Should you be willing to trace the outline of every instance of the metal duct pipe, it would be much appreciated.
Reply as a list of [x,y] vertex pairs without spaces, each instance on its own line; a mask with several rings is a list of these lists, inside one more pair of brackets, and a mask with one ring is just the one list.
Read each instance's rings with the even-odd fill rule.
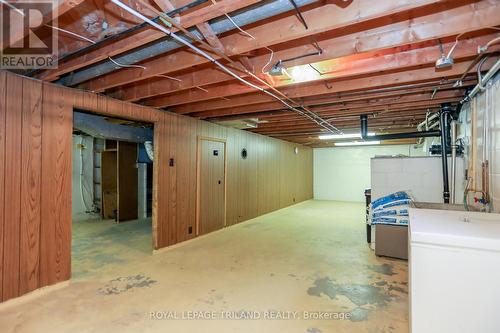
[[[243,26],[257,22],[295,9],[293,5],[289,0],[267,0],[250,7],[241,10],[231,15],[231,17],[238,26]],[[183,47],[181,43],[167,37],[167,38],[153,43],[137,50],[113,57],[117,63],[129,65],[138,63],[145,60],[152,58],[164,53]],[[122,68],[109,60],[100,63],[61,77],[56,83],[68,86],[74,86],[89,80]],[[211,21],[210,25],[215,34],[221,34],[237,28],[227,17],[223,16]],[[319,0],[294,0],[298,7],[309,5]],[[200,39],[205,38],[196,28],[192,28],[187,30]],[[186,40],[188,38],[182,34],[176,34]]]
[[433,137],[437,137],[441,136],[441,132],[437,130],[433,131],[419,131],[415,132],[395,133],[380,135],[368,136],[368,115],[360,115],[361,127],[361,135],[362,139],[367,140],[372,140],[379,141],[390,140],[403,139],[414,138]]
[[466,103],[464,102],[471,100],[480,90],[481,92],[481,87],[485,87],[486,83],[500,70],[500,59],[496,61],[496,62],[490,70],[486,73],[482,79],[473,89],[461,102],[461,104]]

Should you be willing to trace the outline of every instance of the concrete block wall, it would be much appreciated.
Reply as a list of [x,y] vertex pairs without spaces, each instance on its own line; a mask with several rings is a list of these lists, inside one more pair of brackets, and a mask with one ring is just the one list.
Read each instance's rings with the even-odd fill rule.
[[[375,200],[386,195],[403,190],[410,192],[416,201],[421,202],[443,203],[443,197],[442,161],[440,156],[431,156],[427,157],[413,157],[409,158],[401,157],[393,157],[371,158],[371,178],[372,200]],[[464,192],[465,172],[465,164],[463,158],[457,158],[456,179],[456,203],[462,202],[462,193]],[[449,170],[451,173],[451,157],[449,160]]]

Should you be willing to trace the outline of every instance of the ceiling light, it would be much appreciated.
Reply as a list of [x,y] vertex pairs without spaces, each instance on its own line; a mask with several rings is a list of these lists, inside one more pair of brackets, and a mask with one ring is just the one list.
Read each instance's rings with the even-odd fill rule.
[[[336,134],[320,135],[318,138],[322,140],[333,140],[352,139],[361,139],[361,134],[359,133],[350,133],[346,134]],[[368,133],[368,136],[372,136],[376,134],[374,133]]]
[[438,59],[437,60],[435,66],[439,69],[451,67],[454,63],[454,59],[450,56],[445,56],[444,54]]
[[441,57],[436,60],[435,66],[437,69],[448,68],[454,65],[454,59],[452,56],[453,53],[458,44],[459,40],[459,38],[465,33],[460,33],[462,34],[457,35],[454,43],[447,55],[445,55],[443,45],[440,43],[439,45],[441,53]]
[[274,76],[281,76],[285,73],[283,73],[284,69],[283,68],[282,63],[283,62],[279,61],[274,65],[273,65],[271,69],[268,73],[269,75]]
[[351,142],[341,142],[335,143],[335,146],[357,146],[374,145],[378,145],[382,142],[378,141],[353,141]]
[[289,70],[290,75],[294,82],[305,82],[320,79],[320,74],[314,69],[310,67],[312,66],[306,65],[299,65],[301,66],[296,66],[290,69]]

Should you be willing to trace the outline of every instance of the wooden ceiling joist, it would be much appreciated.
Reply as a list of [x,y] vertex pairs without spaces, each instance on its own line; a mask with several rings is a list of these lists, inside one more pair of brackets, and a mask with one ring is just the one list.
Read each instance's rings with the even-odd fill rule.
[[[439,46],[433,45],[414,50],[402,51],[396,48],[390,48],[386,54],[380,55],[374,52],[369,52],[358,55],[351,61],[352,56],[341,57],[333,60],[322,55],[315,58],[321,60],[329,60],[333,69],[321,77],[325,79],[335,77],[337,78],[378,72],[390,70],[396,70],[403,65],[407,67],[434,63],[440,55]],[[142,81],[132,85],[127,86],[116,92],[115,96],[123,100],[132,101],[140,100],[148,97],[182,91],[193,87],[227,83],[232,80],[228,75],[216,69],[207,68],[177,76],[180,82],[173,82],[167,79],[157,78],[153,80]],[[456,58],[465,58],[474,56],[478,47],[484,44],[499,34],[490,34],[490,35],[464,40],[456,47],[454,54]],[[252,58],[250,66],[260,71],[269,60],[269,54]],[[185,106],[175,111],[182,114],[190,107]],[[454,43],[447,43],[442,46],[447,50],[451,48]],[[277,86],[287,85],[293,82],[280,82]],[[280,52],[276,52],[274,58],[281,59]],[[302,61],[309,61],[307,58]]]
[[[119,40],[111,44],[107,44],[88,53],[80,57],[71,59],[60,64],[57,69],[45,71],[36,77],[44,80],[51,81],[56,79],[62,75],[78,69],[98,62],[106,59],[110,56],[114,56],[128,51],[159,39],[165,37],[165,34],[155,29],[148,28],[140,31],[128,37]],[[262,0],[220,0],[215,4],[200,9],[181,16],[181,21],[184,27],[188,27],[205,22],[229,12],[235,11],[261,1]],[[171,30],[175,32],[176,28]]]
[[[299,98],[298,100],[306,105],[316,105],[364,100],[374,98],[390,97],[418,93],[431,92],[438,87],[442,90],[453,89],[453,83],[445,83],[438,80],[431,81],[419,84],[400,85],[388,87],[376,87],[372,89],[366,90],[340,92],[330,93],[323,95]],[[246,94],[233,97],[227,100],[220,99],[220,100],[207,101],[203,103],[194,103],[188,105],[192,108],[192,112],[188,115],[193,115],[199,112],[240,107],[245,105],[251,108],[254,105],[261,104],[265,104],[269,105],[274,102],[265,103],[267,102],[259,103],[259,101],[254,102],[254,95],[250,94]],[[476,81],[468,78],[463,83],[464,86],[475,84]],[[241,118],[240,114],[225,116],[225,118],[230,117],[237,119]],[[259,115],[259,111],[254,113]]]
[[[468,66],[470,62],[456,63],[451,69],[444,71],[437,71],[434,67],[430,67],[419,69],[415,69],[402,72],[386,74],[375,76],[350,79],[349,80],[324,82],[322,81],[284,88],[280,90],[292,98],[301,98],[342,92],[377,88],[412,83],[443,80],[443,83],[451,83],[453,79],[461,76]],[[217,92],[220,91],[224,94],[228,94],[227,89],[233,89],[229,93],[235,95],[239,92],[244,93],[248,91],[243,87],[235,87],[233,85],[217,87]],[[253,93],[252,96],[255,102],[261,103],[272,102],[270,98],[265,95],[258,93]],[[218,110],[195,114],[200,117],[221,116]],[[204,93],[209,95],[213,90]],[[229,111],[226,115],[234,114]]]
[[[451,90],[449,91],[438,91],[433,96],[432,92],[419,94],[407,95],[400,95],[390,98],[350,102],[339,102],[332,104],[325,104],[317,106],[306,104],[312,111],[317,112],[321,114],[328,111],[345,110],[343,111],[365,108],[369,110],[370,108],[374,111],[396,106],[396,105],[426,102],[429,104],[442,103],[444,99],[454,101],[464,96],[464,90]],[[239,112],[246,114],[248,118],[252,117],[251,109],[244,107],[240,107],[236,109],[218,110],[221,114],[220,116],[227,112],[235,114]],[[268,107],[269,110],[280,110],[283,108],[279,108],[274,105],[272,107]],[[206,119],[205,116],[201,117],[201,114],[194,114],[193,116]],[[261,119],[270,119],[264,117]]]
[[[354,61],[341,61],[336,62],[335,70],[327,74],[322,75],[320,80],[339,79],[364,75],[371,75],[406,70],[422,66],[434,66],[434,62],[440,55],[438,46],[379,57],[368,57],[370,58]],[[214,109],[210,103],[217,104],[212,101],[197,103],[199,100],[192,101],[194,94],[185,91],[184,95],[176,95],[161,97],[150,100],[147,104],[158,107],[165,107],[171,105],[179,100],[181,105],[170,108],[177,113],[185,114]],[[456,61],[470,59],[475,56],[477,48],[475,45],[485,45],[477,43],[479,40],[486,42],[492,38],[479,38],[470,43],[464,43],[471,48],[460,48],[455,54]],[[199,94],[195,96],[204,101],[209,98],[229,97],[229,101],[221,101],[218,105],[223,105],[227,108],[249,105],[248,101],[239,105],[231,100],[229,90],[223,95],[218,95],[213,97],[207,94]],[[275,85],[278,87],[285,87],[294,83],[291,79],[290,82],[284,81]],[[192,99],[184,100],[182,98],[188,98],[188,93]],[[244,93],[252,91],[248,89]]]
[[[415,63],[427,63],[434,62],[440,55],[439,48],[436,44],[417,50],[415,56],[411,49],[406,52],[396,49],[412,43],[410,39],[404,40],[391,40],[391,34],[381,32],[377,37],[385,42],[371,46],[375,48],[369,48],[365,41],[374,37],[364,37],[360,34],[326,40],[320,43],[324,48],[324,53],[318,56],[304,58],[295,62],[296,65],[335,59],[334,64],[339,67],[332,75],[345,76],[350,75],[341,72],[350,68],[359,72],[364,66],[370,66],[369,62],[365,65],[358,58],[357,63],[349,61],[348,57],[354,54],[366,53],[367,61],[377,65],[383,66],[379,71],[397,68],[399,64],[404,63],[409,58]],[[140,81],[135,84],[124,87],[116,96],[125,100],[134,101],[158,95],[172,93],[191,88],[198,85],[223,84],[231,80],[225,73],[208,68],[196,71],[196,76],[189,72],[178,77],[184,81],[179,84],[162,79]],[[464,40],[459,43],[455,52],[457,58],[475,55],[479,46],[490,40],[487,36]],[[307,45],[275,52],[274,61],[302,55],[312,51],[311,46]],[[269,60],[269,54],[252,58],[252,62],[259,72]],[[394,49],[394,54],[387,54],[382,57],[378,56],[375,52],[385,49]],[[454,36],[459,31],[450,29],[449,34],[445,31],[439,37]],[[360,48],[352,44],[354,39],[366,47]],[[445,50],[449,50],[454,42],[444,44]],[[489,30],[490,35],[493,30]],[[342,57],[346,57],[344,62]]]
[[[53,6],[53,10],[42,13],[41,25],[50,23],[53,20],[69,11],[81,4],[84,0],[55,0]],[[26,37],[30,29],[26,29],[26,27],[20,25],[15,27],[16,29],[10,32],[10,36],[9,40],[5,41],[0,39],[0,48],[2,50]],[[15,7],[15,2],[13,2],[13,6]]]
[[[364,22],[372,24],[376,23],[380,26],[385,25],[388,19],[401,19],[393,13],[406,13],[406,15],[419,9],[418,13],[424,12],[429,14],[439,8],[440,3],[445,1],[417,0],[409,1],[392,1],[387,0],[381,1],[376,6],[370,5],[371,0],[360,0],[353,3],[353,7],[348,7],[348,11],[340,11],[336,5],[328,5],[302,12],[309,24],[309,29],[305,30],[294,14],[247,30],[256,39],[252,39],[245,35],[237,33],[221,38],[222,44],[226,46],[226,54],[230,57],[274,45],[300,39],[307,39],[302,44],[310,44],[309,37],[329,32],[335,30],[339,31],[348,26],[358,25]],[[195,66],[207,64],[208,60],[188,51],[178,51],[166,57],[160,57],[141,63],[147,69],[128,68],[104,75],[82,86],[93,91],[103,91],[118,86],[150,78],[160,74],[164,74],[189,69]],[[470,14],[464,22],[470,21],[474,15],[479,15],[483,19],[476,24],[480,26],[487,20],[482,17],[488,15],[488,10],[494,9],[495,4],[476,8],[462,5],[460,13],[452,13],[458,15]],[[412,31],[413,36],[418,36],[426,31],[429,36],[433,33],[420,26],[425,18],[417,18],[412,21],[416,31]],[[474,1],[461,0],[457,3],[469,3]],[[398,39],[401,32],[401,26],[397,31]],[[360,31],[367,29],[359,26]],[[408,34],[404,34],[404,38],[409,38]],[[445,18],[438,16],[436,20]],[[284,29],[288,33],[281,33]]]
[[[370,118],[369,129],[382,133],[414,130],[429,112],[439,112],[442,103],[458,104],[468,87],[477,84],[476,68],[469,66],[477,56],[477,50],[500,36],[500,1],[482,0],[379,0],[375,6],[372,0],[332,1],[301,1],[301,13],[307,24],[307,30],[293,10],[283,12],[287,7],[266,16],[269,2],[259,4],[260,0],[221,0],[217,1],[167,0],[130,0],[129,5],[150,18],[182,7],[186,10],[168,21],[173,24],[172,31],[182,33],[222,63],[231,65],[240,75],[262,89],[269,89],[266,82],[292,100],[293,107],[306,108],[340,130],[359,131],[359,116],[366,113]],[[64,59],[56,69],[42,70],[36,75],[44,80],[104,93],[110,96],[230,126],[252,122],[256,127],[248,127],[249,131],[316,147],[324,147],[333,143],[319,140],[318,135],[328,132],[323,127],[286,108],[269,95],[241,83],[233,76],[217,68],[211,61],[183,47],[170,46],[150,48],[162,39],[168,40],[165,34],[144,24],[132,33],[82,49],[80,55]],[[85,3],[85,12],[94,13],[119,31],[137,25],[139,20],[129,15],[117,16],[110,13],[116,6],[109,1],[97,4]],[[63,26],[86,37],[90,33],[82,28],[81,8],[61,17]],[[67,54],[86,44],[65,35],[58,54]],[[481,68],[487,71],[500,55],[500,43],[488,48],[489,58]],[[440,69],[435,68],[436,60],[446,55],[452,48],[454,65]],[[108,56],[119,60],[125,55],[138,67],[109,66]],[[266,73],[281,60],[291,75],[271,76]],[[315,74],[299,80],[296,71],[312,69]],[[240,27],[229,23],[226,13],[245,23]],[[261,12],[249,22],[241,18],[254,12]],[[454,85],[466,70],[468,74],[459,87]],[[101,39],[94,33],[93,40]],[[196,33],[195,38],[187,29]]]

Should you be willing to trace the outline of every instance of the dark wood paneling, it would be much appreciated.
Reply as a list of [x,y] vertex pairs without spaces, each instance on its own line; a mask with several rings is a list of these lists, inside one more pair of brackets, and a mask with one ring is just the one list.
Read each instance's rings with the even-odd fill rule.
[[42,83],[31,80],[25,80],[23,84],[22,141],[22,177],[21,190],[20,261],[20,281],[19,290],[21,295],[31,291],[37,289],[39,285],[39,264],[41,203],[41,165],[42,149],[41,145],[42,127]]
[[225,161],[225,142],[215,141],[203,138],[199,143],[199,150],[198,155],[200,160],[198,173],[199,181],[199,199],[198,235],[206,234],[221,229],[225,227]]
[[138,180],[137,157],[137,143],[123,142],[118,142],[118,222],[133,220],[137,219],[138,215]]
[[20,268],[19,264],[20,254],[20,228],[21,206],[21,156],[22,138],[21,134],[22,130],[22,104],[23,100],[18,97],[22,95],[22,89],[23,79],[15,76],[7,76],[6,111],[5,157],[5,178],[4,182],[5,190],[4,242],[3,299],[5,300],[19,296],[19,278]]
[[40,286],[50,285],[70,278],[71,246],[71,214],[72,132],[72,106],[69,102],[73,99],[69,90],[61,89],[52,85],[44,84],[43,96],[44,102],[43,108],[42,159],[42,210],[40,246]]
[[153,189],[154,193],[153,204],[153,215],[154,219],[153,224],[153,228],[156,228],[156,232],[153,237],[155,242],[155,249],[158,249],[167,245],[168,245],[168,241],[169,217],[168,213],[169,209],[168,205],[170,193],[168,190],[168,174],[172,168],[169,165],[170,154],[169,153],[169,139],[170,123],[165,120],[165,118],[157,122],[155,126],[154,138],[155,140],[154,157],[155,161],[154,174],[154,182],[156,185]]
[[[105,219],[115,219],[116,217],[118,206],[117,162],[117,151],[108,151],[106,150],[101,153],[101,179],[103,207],[102,208],[102,217]],[[108,146],[107,142],[105,146]],[[116,141],[114,141],[116,145]]]
[[[210,123],[96,95],[92,93],[43,83],[0,70],[0,185],[0,294],[3,301],[43,286],[51,285],[70,278],[71,248],[71,221],[72,121],[73,107],[105,115],[154,123],[155,144],[153,204],[153,247],[159,249],[195,237],[197,195],[197,143],[199,136],[226,140],[226,187],[226,225],[232,225],[289,205],[312,197],[312,150],[301,145],[302,155],[292,156],[293,144],[255,134],[227,128]],[[249,154],[246,160],[240,159],[241,148],[247,148]]]
[[[168,238],[167,243],[163,245],[165,246],[177,243],[178,223],[179,221],[177,209],[177,170],[183,165],[179,165],[178,152],[178,147],[179,141],[177,135],[178,129],[177,129],[179,117],[171,116],[167,119],[169,126],[168,140],[169,150],[169,158],[173,159],[174,163],[174,167],[170,167],[168,171],[168,186],[167,190],[169,194],[168,201],[169,220],[168,233]],[[179,156],[181,153],[179,150]]]
[[0,301],[4,300],[3,299],[3,272],[4,268],[3,261],[4,235],[4,217],[5,213],[4,204],[4,198],[5,188],[4,184],[5,176],[5,161],[6,157],[5,150],[5,139],[6,129],[5,125],[6,110],[5,106],[6,100],[6,76],[5,72],[0,72]]

